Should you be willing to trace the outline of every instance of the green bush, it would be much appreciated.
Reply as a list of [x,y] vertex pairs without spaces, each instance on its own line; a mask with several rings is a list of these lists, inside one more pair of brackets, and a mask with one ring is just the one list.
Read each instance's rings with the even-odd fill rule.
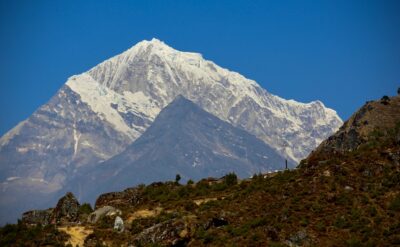
[[335,227],[340,229],[344,229],[349,227],[349,223],[347,219],[343,216],[338,216],[335,221],[334,224]]
[[232,186],[237,184],[238,180],[237,175],[234,173],[228,173],[224,178],[224,183],[228,186]]
[[394,211],[400,211],[400,194],[398,194],[389,204],[388,209]]
[[78,212],[80,215],[83,214],[89,214],[93,212],[93,210],[90,204],[88,203],[83,203],[79,208]]

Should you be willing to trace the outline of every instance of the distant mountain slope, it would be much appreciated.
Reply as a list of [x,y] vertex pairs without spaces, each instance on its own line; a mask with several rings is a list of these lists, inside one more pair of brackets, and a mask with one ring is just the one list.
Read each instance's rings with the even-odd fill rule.
[[[81,198],[94,200],[96,195],[102,192],[120,190],[135,184],[174,179],[176,174],[180,174],[184,182],[190,179],[197,180],[209,176],[217,177],[222,176],[230,172],[234,172],[244,179],[256,173],[278,170],[285,168],[285,159],[279,155],[276,151],[254,136],[223,121],[202,109],[182,96],[178,96],[171,104],[164,108],[144,134],[140,137],[123,152],[100,164],[77,182],[72,184],[79,185],[78,193],[82,193]],[[295,167],[295,161],[289,162],[289,167]]]
[[[256,82],[223,68],[195,53],[177,51],[156,39],[141,42],[121,54],[107,60],[84,73],[70,77],[66,83],[48,103],[42,106],[27,119],[3,136],[0,140],[0,187],[2,202],[8,202],[10,198],[20,206],[26,208],[29,204],[25,195],[26,191],[41,193],[58,193],[83,171],[119,153],[135,140],[151,125],[158,113],[178,95],[182,95],[219,118],[256,136],[285,157],[298,161],[303,158],[324,139],[335,131],[342,123],[335,111],[327,108],[319,101],[304,104],[291,100],[285,100],[268,92],[259,86]],[[17,216],[7,212],[16,210],[15,204],[4,203],[10,208],[6,209],[1,206],[0,223]]]

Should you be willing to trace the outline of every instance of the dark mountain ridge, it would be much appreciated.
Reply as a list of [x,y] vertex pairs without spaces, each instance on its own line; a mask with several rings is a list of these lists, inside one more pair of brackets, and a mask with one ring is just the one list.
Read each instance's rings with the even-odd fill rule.
[[[87,179],[81,178],[74,184],[79,185],[79,197],[94,202],[95,196],[103,192],[116,191],[141,183],[150,183],[156,181],[167,181],[173,179],[179,173],[184,183],[188,180],[198,180],[205,177],[219,177],[234,171],[240,178],[247,178],[256,173],[279,170],[285,168],[285,159],[265,143],[242,129],[237,128],[205,111],[195,104],[182,96],[178,97],[162,111],[145,133],[134,142],[124,151],[99,165],[94,169],[84,175]],[[289,159],[289,167],[295,167],[295,162]]]

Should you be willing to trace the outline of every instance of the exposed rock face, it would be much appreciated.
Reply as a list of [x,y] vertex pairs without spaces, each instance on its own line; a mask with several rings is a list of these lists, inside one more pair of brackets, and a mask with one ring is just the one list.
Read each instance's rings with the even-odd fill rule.
[[139,204],[143,201],[142,193],[140,189],[141,188],[133,187],[135,188],[130,188],[123,190],[125,191],[117,192],[113,192],[102,194],[98,197],[95,203],[95,209],[98,209],[105,206],[122,207],[127,204],[131,206],[135,206]]
[[169,221],[163,222],[146,229],[138,235],[134,241],[135,244],[141,245],[156,244],[154,243],[160,244],[164,246],[182,246],[187,240],[181,233],[185,230],[185,226],[184,222],[171,220]]
[[111,206],[105,206],[100,208],[99,208],[93,212],[89,215],[87,221],[90,223],[95,223],[103,217],[110,217],[114,216],[121,215],[121,211]]
[[[327,154],[342,153],[355,150],[363,143],[374,137],[374,133],[376,135],[387,134],[387,130],[394,129],[400,122],[400,96],[396,96],[384,100],[370,101],[363,106],[344,123],[336,133],[321,143],[317,149],[311,153],[307,159],[309,159],[322,153]],[[386,133],[378,133],[383,130]],[[399,139],[400,141],[400,137],[395,137]]]
[[43,225],[47,225],[51,223],[51,221],[54,209],[52,208],[45,210],[34,210],[23,213],[22,218],[22,222],[25,224],[29,224],[36,225],[38,224]]
[[78,221],[78,213],[80,204],[79,203],[75,197],[70,191],[66,195],[59,200],[53,213],[53,219],[55,223],[64,222],[74,222]]

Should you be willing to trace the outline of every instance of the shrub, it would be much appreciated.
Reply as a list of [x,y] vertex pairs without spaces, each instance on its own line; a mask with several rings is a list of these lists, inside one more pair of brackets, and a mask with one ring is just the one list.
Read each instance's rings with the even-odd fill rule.
[[78,214],[79,212],[80,216],[82,214],[89,214],[93,212],[93,210],[90,204],[88,203],[83,203],[79,208]]
[[385,105],[387,105],[389,103],[390,99],[388,96],[384,95],[381,99],[381,103]]
[[398,194],[389,204],[388,209],[394,211],[400,211],[400,194]]
[[237,180],[237,175],[234,173],[228,173],[224,178],[224,183],[228,186],[232,186],[237,184],[238,178]]
[[316,224],[316,229],[321,232],[325,232],[326,228],[325,222],[321,221]]
[[346,241],[346,246],[353,247],[357,247],[362,246],[362,244],[360,240],[356,238],[352,238]]
[[176,174],[175,181],[177,183],[179,183],[180,179],[181,181],[181,176],[178,174]]
[[340,229],[344,229],[349,227],[349,223],[345,217],[343,216],[338,216],[335,221],[334,224],[335,227]]

